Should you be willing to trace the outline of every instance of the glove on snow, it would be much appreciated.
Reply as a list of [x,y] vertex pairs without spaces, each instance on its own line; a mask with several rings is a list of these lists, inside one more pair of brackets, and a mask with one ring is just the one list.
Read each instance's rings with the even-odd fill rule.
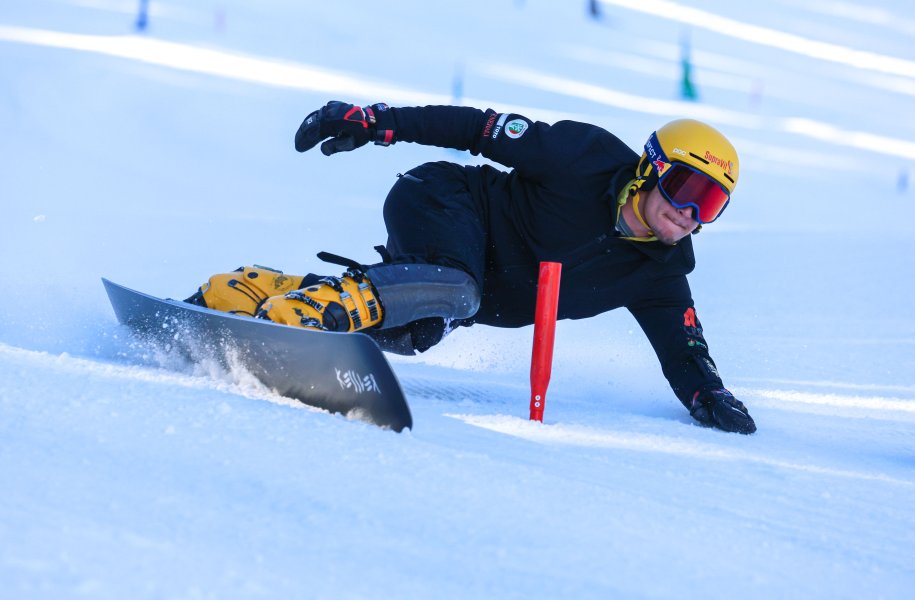
[[309,114],[300,126],[295,136],[295,147],[298,152],[305,152],[330,136],[321,146],[322,152],[328,156],[341,151],[350,151],[360,147],[371,141],[384,146],[394,143],[394,120],[386,104],[380,103],[364,108],[337,101],[332,101],[320,109]]
[[719,387],[699,389],[693,396],[690,409],[691,416],[704,426],[715,427],[728,432],[735,432],[743,434],[750,434],[756,432],[756,425],[745,406],[726,389]]

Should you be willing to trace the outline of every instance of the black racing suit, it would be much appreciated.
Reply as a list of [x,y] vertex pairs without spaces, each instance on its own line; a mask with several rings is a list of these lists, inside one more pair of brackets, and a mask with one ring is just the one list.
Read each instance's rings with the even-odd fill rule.
[[[633,177],[639,156],[611,133],[597,126],[564,120],[553,125],[531,121],[522,116],[463,107],[434,106],[390,109],[398,141],[466,150],[514,169],[508,173],[490,166],[462,166],[445,162],[424,164],[400,177],[385,202],[384,214],[389,237],[386,247],[394,262],[426,262],[461,268],[475,278],[483,294],[478,313],[462,325],[477,323],[500,327],[520,327],[534,323],[539,261],[563,263],[558,312],[559,319],[581,319],[626,306],[645,332],[677,397],[688,407],[693,393],[703,385],[722,385],[701,330],[686,277],[696,265],[689,236],[675,245],[624,240],[615,231],[619,193]],[[439,330],[431,344],[442,338]]]

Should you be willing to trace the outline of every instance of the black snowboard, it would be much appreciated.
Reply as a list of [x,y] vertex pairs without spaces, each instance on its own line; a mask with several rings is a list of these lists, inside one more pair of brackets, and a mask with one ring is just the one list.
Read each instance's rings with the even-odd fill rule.
[[160,299],[102,279],[118,321],[142,336],[178,349],[194,360],[204,357],[214,358],[226,365],[230,355],[235,358],[264,385],[282,395],[328,411],[356,417],[399,432],[404,428],[412,428],[412,417],[398,380],[377,344],[367,335],[356,333],[338,333],[307,330],[217,311],[170,299]]

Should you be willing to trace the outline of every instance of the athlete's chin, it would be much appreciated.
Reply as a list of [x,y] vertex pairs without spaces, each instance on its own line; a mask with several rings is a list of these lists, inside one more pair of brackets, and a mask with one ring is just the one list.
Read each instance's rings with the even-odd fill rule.
[[665,215],[661,220],[660,226],[654,229],[655,235],[660,242],[667,245],[674,245],[690,234],[695,228],[691,228],[685,227]]
[[681,229],[666,226],[673,224],[668,221],[661,223],[661,226],[652,228],[654,234],[658,241],[666,245],[675,245],[685,235]]

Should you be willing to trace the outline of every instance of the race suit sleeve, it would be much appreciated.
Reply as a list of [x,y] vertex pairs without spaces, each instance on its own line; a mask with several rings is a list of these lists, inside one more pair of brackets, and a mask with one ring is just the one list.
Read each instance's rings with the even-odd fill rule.
[[700,322],[697,316],[687,281],[685,276],[677,276],[656,285],[653,291],[654,299],[648,299],[628,307],[648,338],[660,362],[663,373],[677,397],[688,408],[693,395],[700,387],[708,385],[724,386],[710,353]]
[[521,115],[465,107],[443,106],[393,108],[397,140],[469,151],[511,168],[532,181],[547,182],[551,179],[576,180],[594,173],[604,173],[632,161],[632,150],[611,133],[594,125],[572,121],[560,121],[552,125],[545,123],[532,121]]

